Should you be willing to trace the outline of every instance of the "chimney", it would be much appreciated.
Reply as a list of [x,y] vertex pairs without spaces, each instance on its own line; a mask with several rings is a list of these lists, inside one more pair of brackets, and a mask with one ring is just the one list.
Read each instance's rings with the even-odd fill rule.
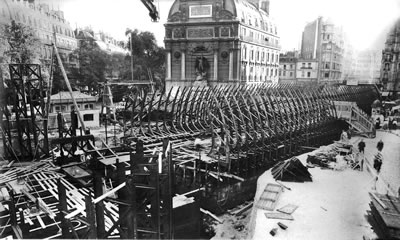
[[261,1],[261,6],[260,8],[266,12],[268,15],[269,13],[270,1],[268,0],[261,0],[260,3]]
[[247,1],[251,3],[256,7],[258,8],[256,9],[261,9],[267,13],[269,14],[269,9],[270,1],[268,0],[249,0]]

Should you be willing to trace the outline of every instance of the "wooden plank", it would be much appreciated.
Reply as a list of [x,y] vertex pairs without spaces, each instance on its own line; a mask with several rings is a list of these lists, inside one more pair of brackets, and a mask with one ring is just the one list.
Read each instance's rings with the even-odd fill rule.
[[287,214],[293,214],[294,212],[298,207],[297,205],[292,204],[289,204],[285,205],[285,206],[278,209],[277,210],[277,211]]
[[42,229],[45,229],[46,227],[46,226],[43,221],[41,217],[39,215],[37,216],[36,217]]
[[382,202],[375,193],[370,193],[373,198],[380,204],[383,209],[387,210],[388,208],[385,203]]
[[272,219],[277,219],[290,220],[294,220],[293,216],[292,215],[278,212],[268,212],[264,213],[267,218]]

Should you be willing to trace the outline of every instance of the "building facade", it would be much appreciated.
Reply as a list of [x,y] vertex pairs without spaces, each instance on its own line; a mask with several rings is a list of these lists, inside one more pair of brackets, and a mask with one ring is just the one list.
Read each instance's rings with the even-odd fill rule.
[[297,81],[296,76],[296,69],[297,65],[298,57],[296,52],[288,52],[284,54],[280,54],[279,61],[279,83],[294,83]]
[[396,100],[399,96],[398,94],[400,91],[400,18],[395,24],[388,34],[385,44],[385,47],[382,52],[381,71],[381,82],[383,86],[383,95],[387,95],[384,97],[388,97]]
[[52,49],[53,33],[55,32],[57,40],[57,45],[61,57],[66,64],[75,64],[74,59],[70,59],[69,55],[73,50],[77,48],[77,42],[75,38],[74,33],[69,23],[65,20],[63,11],[57,10],[51,10],[49,6],[50,5],[35,3],[35,1],[19,0],[0,0],[0,25],[10,24],[13,21],[23,24],[32,28],[35,35],[41,42],[40,50],[42,62],[50,64]]
[[[100,119],[101,103],[98,102],[98,97],[85,94],[78,91],[71,92],[78,106],[80,114],[81,114],[86,127],[100,127]],[[62,91],[58,93],[51,96],[50,105],[50,117],[55,120],[58,113],[62,113],[64,115],[68,115],[70,112],[75,110],[75,106],[71,97],[70,93]]]
[[219,84],[243,84],[273,82],[278,82],[279,55],[280,46],[277,28],[269,16],[269,0],[175,0],[170,10],[167,23],[165,25],[165,46],[167,54],[166,71],[166,87],[177,86],[190,86],[198,84],[211,86]]
[[319,82],[336,83],[343,80],[342,73],[342,69],[344,50],[344,39],[343,30],[335,25],[329,20],[320,17],[305,26],[302,37],[301,52],[301,58],[305,60],[312,60],[312,62],[318,61],[318,67],[317,78]]
[[302,83],[318,82],[318,66],[319,64],[317,60],[307,59],[299,59],[296,64],[296,76],[297,82]]
[[379,83],[381,64],[382,55],[381,51],[373,50],[366,50],[360,51],[354,54],[353,64],[351,64],[352,69],[351,73],[346,80],[352,82],[355,84],[375,84]]

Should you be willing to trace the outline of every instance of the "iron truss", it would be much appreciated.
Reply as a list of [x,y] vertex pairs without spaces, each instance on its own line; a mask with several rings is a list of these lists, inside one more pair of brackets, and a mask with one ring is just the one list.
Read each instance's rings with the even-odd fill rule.
[[[202,186],[207,187],[210,179],[218,184],[225,178],[236,181],[240,181],[265,169],[276,161],[304,152],[304,147],[318,146],[329,143],[338,138],[341,131],[346,125],[337,119],[334,101],[349,101],[356,102],[365,111],[369,111],[373,100],[379,97],[374,87],[365,86],[315,85],[270,85],[266,84],[254,86],[229,86],[209,87],[173,88],[168,92],[151,94],[147,93],[129,96],[127,107],[132,112],[131,119],[132,126],[125,135],[127,144],[134,145],[137,140],[143,141],[146,152],[152,152],[153,147],[160,145],[161,138],[169,138],[173,143],[173,150],[176,172],[177,192],[182,192]],[[195,144],[196,137],[200,141],[200,145]]]

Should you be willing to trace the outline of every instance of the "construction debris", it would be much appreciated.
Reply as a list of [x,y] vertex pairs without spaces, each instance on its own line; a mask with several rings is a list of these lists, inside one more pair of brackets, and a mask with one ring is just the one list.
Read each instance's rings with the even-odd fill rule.
[[303,165],[299,159],[295,158],[290,159],[282,162],[278,162],[272,169],[272,174],[275,180],[278,180],[292,182],[299,182],[312,181],[312,177],[307,168]]
[[256,205],[257,208],[261,208],[262,209],[271,211],[274,210],[278,200],[283,190],[281,186],[277,184],[273,184],[269,183],[264,190],[264,191],[261,196]]
[[285,230],[289,227],[284,224],[280,222],[277,223],[280,228],[284,230]]
[[274,219],[290,220],[294,220],[293,216],[291,214],[287,214],[278,212],[266,212],[265,215],[267,218]]
[[293,214],[298,207],[297,205],[292,204],[289,204],[285,205],[285,206],[278,209],[277,210],[277,211],[287,214]]
[[371,197],[370,207],[371,211],[370,214],[371,224],[380,239],[400,239],[400,198],[395,197],[391,196],[374,193],[370,193]]

